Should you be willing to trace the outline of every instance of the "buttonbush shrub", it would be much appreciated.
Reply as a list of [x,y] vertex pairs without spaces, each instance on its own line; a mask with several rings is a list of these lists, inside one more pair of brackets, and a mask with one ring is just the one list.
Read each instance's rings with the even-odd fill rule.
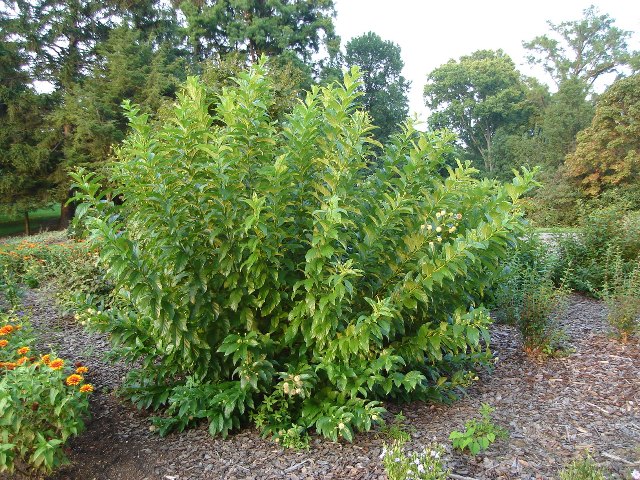
[[464,163],[445,170],[444,159],[453,149],[449,133],[418,133],[410,124],[385,147],[380,159],[372,160],[371,124],[367,114],[357,109],[360,85],[357,70],[345,75],[344,84],[314,89],[281,121],[269,116],[274,93],[261,64],[235,78],[235,85],[216,96],[196,78],[189,79],[170,114],[154,123],[135,106],[125,105],[132,131],[121,148],[109,178],[112,190],[96,176],[80,172],[74,176],[82,203],[76,212],[83,217],[117,301],[94,317],[95,324],[110,332],[119,356],[141,365],[130,373],[122,391],[141,407],[166,409],[156,424],[162,433],[206,418],[211,434],[225,434],[253,417],[266,434],[303,436],[311,428],[332,439],[347,438],[381,420],[381,399],[449,400],[474,377],[473,369],[488,359],[488,315],[481,306],[484,290],[490,285],[500,260],[516,242],[523,224],[517,199],[532,183],[529,171],[505,185],[474,178],[475,171]]

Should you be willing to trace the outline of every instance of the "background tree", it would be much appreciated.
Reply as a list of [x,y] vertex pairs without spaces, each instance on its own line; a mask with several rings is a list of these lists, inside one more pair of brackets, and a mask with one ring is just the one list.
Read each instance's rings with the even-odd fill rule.
[[526,87],[511,58],[501,50],[480,50],[456,60],[451,60],[430,73],[424,91],[425,103],[432,111],[429,121],[430,128],[448,128],[456,132],[466,148],[468,156],[479,162],[488,174],[493,175],[496,169],[496,156],[494,150],[494,138],[499,129],[513,129],[526,123],[531,114],[526,95]]
[[567,21],[556,24],[547,22],[553,34],[539,36],[528,42],[523,42],[524,47],[532,51],[528,59],[531,64],[540,64],[559,87],[567,79],[580,79],[590,86],[602,75],[613,72],[619,72],[620,67],[629,64],[632,58],[626,42],[632,33],[613,26],[614,20],[606,14],[599,14],[597,8],[592,5],[583,11],[583,18],[576,21]]
[[385,41],[375,33],[369,32],[361,36],[354,38],[346,44],[346,53],[343,61],[347,67],[358,66],[362,72],[363,92],[362,103],[372,117],[372,122],[377,128],[374,132],[375,137],[380,141],[384,141],[393,133],[399,130],[399,124],[406,119],[408,112],[408,99],[407,94],[410,84],[401,74],[404,64],[401,57],[401,50],[398,45],[390,41]]
[[[27,59],[21,50],[19,44],[10,40],[4,29],[0,29],[0,212],[23,215],[25,220],[25,233],[30,234],[28,212],[51,203],[51,185],[50,175],[54,161],[51,154],[51,149],[46,140],[49,130],[45,117],[51,107],[52,96],[46,95],[39,95],[29,88],[30,78],[25,68]],[[0,12],[0,28],[6,19]]]
[[578,134],[576,151],[566,157],[567,174],[587,196],[596,196],[605,191],[615,189],[633,201],[635,208],[640,207],[640,194],[638,190],[640,183],[640,73],[616,82],[603,94],[598,103],[593,120],[590,126]]
[[173,2],[180,8],[186,19],[187,34],[196,63],[216,55],[223,56],[232,52],[245,53],[249,61],[256,62],[261,55],[274,56],[282,54],[287,50],[295,52],[304,62],[311,63],[312,55],[320,50],[323,43],[330,42],[335,38],[333,19],[335,12],[333,0],[279,0],[275,1],[253,0],[188,0]]
[[[155,49],[151,40],[145,40],[142,32],[123,26],[112,30],[107,40],[96,47],[96,55],[100,59],[85,78],[73,85],[65,91],[61,105],[49,118],[58,129],[64,161],[58,164],[56,172],[57,188],[62,198],[69,188],[70,180],[67,173],[78,166],[96,170],[109,159],[113,145],[121,143],[129,126],[121,105],[124,100],[128,100],[140,106],[142,113],[155,114],[164,103],[174,98],[178,84],[186,78],[187,66],[183,60],[175,57],[171,49],[162,45]],[[66,134],[62,133],[66,125],[71,126]]]

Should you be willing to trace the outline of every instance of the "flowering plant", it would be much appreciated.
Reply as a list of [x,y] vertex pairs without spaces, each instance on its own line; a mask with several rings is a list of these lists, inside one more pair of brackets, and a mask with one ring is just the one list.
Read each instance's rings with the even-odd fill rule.
[[444,449],[441,445],[435,444],[431,444],[425,448],[422,452],[413,452],[407,455],[403,450],[403,442],[396,441],[390,446],[385,445],[380,456],[382,460],[389,480],[447,480],[449,473],[449,469],[445,469],[442,457],[444,453]]
[[88,395],[93,389],[91,384],[84,383],[87,367],[77,366],[74,373],[64,360],[52,354],[37,355],[30,344],[34,341],[26,321],[13,315],[0,314],[0,413],[0,472],[29,471],[47,473],[66,461],[62,448],[69,437],[78,434],[84,427],[82,417],[88,412]]

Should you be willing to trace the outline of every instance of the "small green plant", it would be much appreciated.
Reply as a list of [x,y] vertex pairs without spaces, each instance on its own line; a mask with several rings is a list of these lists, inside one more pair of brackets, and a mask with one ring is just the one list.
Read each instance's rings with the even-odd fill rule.
[[402,442],[406,442],[410,440],[411,436],[407,429],[406,425],[403,423],[406,419],[402,412],[400,412],[394,416],[394,421],[381,426],[379,430],[380,434],[392,440]]
[[396,440],[389,446],[385,445],[380,456],[389,480],[446,480],[450,472],[445,466],[443,460],[444,448],[438,444],[431,444],[425,448],[422,452],[405,453],[403,449],[404,441]]
[[[16,309],[21,305],[22,291],[19,286],[14,274],[0,261],[0,293],[8,305],[10,309]],[[2,307],[0,305],[0,311],[2,311]]]
[[534,235],[530,236],[520,243],[512,256],[505,264],[495,295],[495,304],[499,321],[517,326],[521,334],[525,351],[536,354],[554,355],[561,350],[564,334],[558,323],[559,318],[565,310],[569,293],[568,288],[563,281],[559,286],[555,285],[552,277],[556,259],[554,253]]
[[588,454],[586,457],[576,460],[559,472],[559,480],[605,480],[606,478],[605,471],[599,467]]
[[506,430],[494,424],[491,419],[491,414],[495,409],[484,402],[480,408],[481,420],[471,419],[465,423],[465,431],[461,432],[457,431],[453,431],[449,437],[452,442],[453,447],[461,451],[468,450],[472,455],[476,455],[480,452],[485,450],[499,438],[507,438],[508,434]]
[[65,361],[50,354],[39,356],[32,351],[33,337],[27,321],[16,316],[0,314],[0,413],[0,473],[19,471],[26,475],[48,473],[66,462],[63,446],[70,436],[78,434],[84,427],[82,417],[88,413],[88,396],[93,390],[93,386],[83,382],[88,369],[80,365],[72,369],[65,365]]
[[639,331],[640,327],[640,259],[630,272],[625,271],[625,265],[618,249],[614,249],[607,254],[605,283],[601,295],[608,308],[608,322],[621,340],[625,342]]

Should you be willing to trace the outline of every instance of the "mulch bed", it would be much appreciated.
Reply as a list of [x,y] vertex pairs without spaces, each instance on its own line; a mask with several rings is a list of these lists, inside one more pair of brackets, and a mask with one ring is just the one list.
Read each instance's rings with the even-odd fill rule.
[[[640,467],[640,346],[636,343],[623,345],[608,337],[603,303],[574,294],[563,324],[573,351],[568,356],[539,361],[522,353],[517,334],[511,326],[497,325],[492,328],[492,350],[497,358],[495,371],[484,374],[463,399],[449,406],[418,403],[400,406],[388,405],[390,413],[402,411],[412,438],[409,447],[419,448],[435,440],[447,445],[447,461],[456,479],[552,479],[564,465],[588,450],[595,460],[613,472],[615,478],[628,478],[631,470]],[[224,440],[209,436],[205,426],[161,438],[151,431],[147,416],[113,394],[128,369],[126,365],[106,363],[102,357],[110,346],[103,336],[87,333],[72,317],[60,317],[47,291],[30,291],[25,298],[25,307],[31,311],[33,325],[40,336],[42,349],[53,348],[62,356],[74,362],[81,361],[92,369],[90,381],[98,387],[91,400],[92,417],[87,423],[87,430],[69,444],[69,454],[72,464],[59,471],[52,479],[165,480],[207,479],[386,479],[379,457],[385,438],[378,431],[358,435],[353,443],[334,443],[318,437],[313,438],[310,452],[284,450],[271,441],[262,439],[254,428],[247,428]],[[462,430],[465,421],[476,415],[483,401],[495,407],[494,421],[508,430],[511,438],[499,441],[478,457],[451,451],[448,436],[452,430]]]

